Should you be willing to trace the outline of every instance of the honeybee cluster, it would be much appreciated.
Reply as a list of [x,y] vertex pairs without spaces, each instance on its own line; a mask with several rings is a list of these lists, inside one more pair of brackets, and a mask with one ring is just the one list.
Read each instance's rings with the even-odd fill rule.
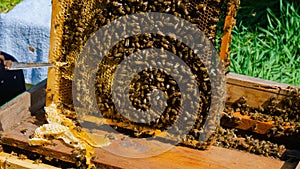
[[[155,122],[153,119],[156,115],[151,116],[151,112],[145,115],[133,114],[135,119],[143,119],[144,123],[142,124],[149,127],[162,130],[166,129],[174,123],[180,114],[184,114],[186,116],[194,116],[188,112],[181,112],[180,105],[183,99],[182,94],[176,81],[172,76],[166,72],[159,69],[151,69],[149,68],[142,71],[133,79],[129,88],[129,98],[132,104],[126,106],[134,106],[136,109],[144,111],[148,110],[150,106],[155,107],[160,105],[151,105],[148,97],[152,90],[157,89],[164,93],[163,97],[167,97],[166,102],[160,101],[155,104],[165,104],[161,107],[167,107],[161,116]],[[192,50],[187,47],[183,44],[168,37],[164,37],[160,35],[144,35],[140,36],[135,36],[125,40],[116,45],[121,50],[125,48],[127,40],[134,44],[138,43],[141,47],[137,49],[133,46],[126,47],[129,55],[150,45],[157,48],[171,51],[181,57],[191,69],[197,82],[198,89],[202,91],[199,95],[187,96],[183,98],[190,100],[190,106],[193,106],[193,98],[200,97],[203,104],[199,108],[199,114],[202,113],[200,117],[194,117],[193,119],[197,120],[196,128],[200,128],[202,122],[205,121],[206,113],[208,112],[210,101],[210,80],[206,69],[203,64],[195,55]],[[114,102],[122,102],[122,100],[112,100],[110,84],[114,79],[118,85],[123,86],[123,82],[121,78],[115,77],[100,68],[99,70],[96,82],[98,98],[98,105],[104,117],[113,118],[118,121],[131,123],[123,117],[114,106]],[[115,63],[115,65],[110,67],[115,67],[119,64],[116,60],[122,61],[124,56],[119,54],[120,58],[112,57],[113,56],[118,56],[118,54],[113,54],[114,49],[112,49],[108,56],[108,58],[104,64]],[[184,81],[187,70],[186,70],[179,65],[177,72],[180,78]],[[170,61],[166,59],[165,62],[173,65],[172,60]],[[153,64],[161,64],[158,62],[153,62]],[[144,57],[148,57],[148,55],[144,55]],[[101,66],[100,67],[105,68],[105,66]],[[153,111],[154,114],[158,112]],[[127,112],[122,112],[123,114]]]
[[[130,124],[135,125],[134,130],[141,133],[143,126],[161,130],[166,129],[181,115],[194,119],[193,127],[187,140],[197,140],[202,126],[207,116],[211,99],[210,80],[207,70],[201,60],[197,59],[193,50],[181,42],[172,37],[161,34],[143,34],[129,37],[117,43],[106,55],[104,60],[100,64],[95,84],[98,105],[104,117]],[[52,61],[63,66],[58,67],[58,80],[57,92],[59,100],[59,105],[69,109],[74,109],[72,98],[72,82],[74,70],[78,56],[83,47],[92,34],[97,31],[101,27],[110,23],[122,16],[144,12],[156,12],[167,13],[185,19],[198,27],[208,38],[215,45],[216,31],[216,26],[221,17],[225,15],[227,7],[231,1],[209,0],[198,1],[188,0],[172,0],[168,1],[158,0],[151,1],[135,0],[131,0],[127,1],[119,0],[112,1],[108,0],[97,0],[85,1],[73,0],[72,2],[68,1],[62,1],[58,2],[58,14],[54,20],[54,28],[57,36],[53,50],[51,50]],[[158,102],[158,104],[164,104],[166,108],[162,115],[153,121],[150,116],[143,117],[144,124],[131,122],[122,116],[114,106],[114,102],[118,102],[118,100],[112,100],[111,91],[111,84],[114,80],[118,84],[122,84],[113,76],[117,66],[127,57],[131,54],[147,48],[155,48],[171,52],[183,60],[190,68],[197,82],[197,87],[201,93],[197,96],[185,95],[181,93],[175,80],[166,72],[156,69],[146,69],[137,74],[130,85],[129,94],[129,98],[132,104],[136,109],[144,111],[151,107],[148,95],[155,88],[161,90],[166,98],[166,103],[162,103]],[[183,96],[186,98],[198,97],[202,101],[199,105],[199,110],[195,116],[187,112],[181,112],[180,106]],[[178,27],[173,23],[169,22],[167,17],[166,21],[159,23],[171,27]],[[208,50],[204,50],[204,57],[208,58],[212,57],[212,51]],[[178,67],[178,74],[185,74],[186,69]],[[187,33],[185,38],[190,39],[194,38]],[[85,100],[90,100],[91,96],[86,96]],[[119,32],[120,36],[127,32]],[[198,144],[198,148],[202,147]]]
[[263,155],[269,157],[280,158],[284,152],[286,148],[283,144],[279,144],[266,140],[255,138],[251,135],[248,135],[242,134],[236,129],[231,129],[220,127],[215,134],[216,141],[214,143],[215,147],[216,146],[232,149],[237,149],[241,150],[260,155]]
[[[56,18],[55,29],[62,31],[60,42],[58,42],[57,48],[62,48],[59,50],[54,50],[55,60],[58,62],[68,62],[68,67],[64,66],[63,77],[69,79],[72,75],[71,65],[73,67],[78,54],[87,40],[91,35],[93,33],[101,27],[108,24],[118,18],[122,16],[143,12],[157,12],[168,13],[183,18],[192,23],[196,24],[213,42],[216,36],[216,25],[219,21],[221,14],[221,9],[223,2],[216,0],[193,1],[185,0],[161,1],[163,0],[145,1],[125,1],[95,0],[86,2],[82,2],[78,0],[75,0],[71,3],[64,1],[60,2],[60,11]],[[57,54],[61,53],[61,55]]]
[[289,143],[290,141],[283,142],[279,145],[273,141],[280,137],[283,139],[292,138],[293,141],[299,139],[300,121],[299,117],[300,103],[300,92],[299,88],[295,88],[289,87],[285,97],[280,99],[276,98],[271,98],[265,103],[261,106],[257,107],[252,107],[247,105],[247,101],[245,97],[242,97],[230,106],[225,108],[226,115],[228,115],[232,117],[227,119],[235,119],[234,124],[239,122],[233,116],[233,112],[239,112],[243,115],[248,115],[251,119],[256,120],[263,122],[272,122],[273,126],[266,135],[260,136],[260,140],[251,136],[256,134],[247,131],[248,136],[244,134],[236,134],[239,133],[237,129],[228,129],[220,128],[217,133],[217,140],[215,144],[216,145],[228,148],[234,148],[243,150],[258,154],[261,154],[266,156],[281,157],[282,153],[285,149],[284,146],[287,145],[291,146]]
[[265,103],[263,105],[256,108],[247,105],[247,101],[243,96],[233,104],[232,107],[226,109],[227,113],[239,112],[243,115],[249,115],[253,120],[257,120],[265,122],[274,121],[274,127],[269,131],[269,136],[281,136],[285,135],[287,136],[297,134],[299,133],[300,119],[300,93],[299,88],[288,87],[286,96],[282,99],[271,98]]

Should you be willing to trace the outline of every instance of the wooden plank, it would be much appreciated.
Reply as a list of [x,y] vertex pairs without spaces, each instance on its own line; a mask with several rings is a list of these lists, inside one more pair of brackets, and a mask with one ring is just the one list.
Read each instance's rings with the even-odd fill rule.
[[21,94],[6,104],[1,107],[0,108],[0,131],[5,131],[10,129],[17,125],[24,119],[26,119],[31,116],[31,112],[35,112],[45,105],[45,91],[46,81],[43,81],[37,85],[29,90]]
[[274,122],[272,121],[267,122],[263,122],[258,120],[254,120],[250,119],[250,116],[244,115],[242,115],[238,112],[237,112],[233,114],[233,118],[240,119],[239,121],[235,122],[226,119],[226,116],[223,116],[221,120],[221,125],[223,126],[240,129],[241,130],[249,131],[260,134],[267,134],[273,126]]
[[275,82],[247,76],[230,73],[227,76],[227,84],[226,86],[227,90],[227,94],[226,103],[231,103],[237,100],[242,96],[244,96],[247,100],[247,104],[253,107],[257,107],[261,105],[266,102],[266,101],[272,97],[278,98],[279,100],[286,96],[288,91],[287,87],[291,86],[292,87],[299,88],[298,86],[294,86]]
[[5,131],[10,129],[18,125],[22,120],[27,118],[31,116],[29,111],[30,103],[31,105],[30,98],[30,93],[26,92],[24,92],[6,104],[1,107],[0,108],[0,131]]
[[[74,161],[73,157],[71,157],[71,148],[65,146],[65,145],[61,144],[61,142],[56,140],[54,143],[59,143],[54,150],[50,151],[48,151],[47,147],[52,147],[50,146],[44,147],[40,147],[38,148],[34,146],[29,146],[28,142],[29,136],[33,134],[35,130],[38,126],[36,124],[38,123],[36,119],[34,117],[30,117],[25,121],[21,122],[19,126],[18,126],[12,130],[3,132],[2,134],[7,136],[9,137],[2,137],[1,139],[1,143],[7,145],[15,147],[29,151],[34,153],[38,153],[46,156],[55,158],[60,159],[63,161],[70,162]],[[59,152],[58,150],[63,149],[65,149],[64,153]],[[25,132],[22,131],[27,131]]]
[[228,61],[229,59],[229,46],[232,40],[231,34],[233,27],[235,23],[234,21],[236,16],[236,12],[239,5],[239,4],[236,3],[239,1],[231,0],[230,5],[231,3],[228,13],[227,11],[227,15],[225,18],[225,22],[223,28],[223,32],[220,49],[220,59],[224,61]]
[[[233,169],[238,168],[270,168],[279,169],[284,165],[288,168],[294,168],[296,164],[288,164],[282,161],[268,158],[234,150],[232,150],[216,147],[212,147],[210,150],[202,151],[184,147],[176,146],[170,150],[157,156],[146,158],[127,158],[115,155],[106,151],[106,150],[99,148],[95,148],[95,158],[93,162],[102,166],[112,166],[118,168],[191,168],[229,168]],[[12,131],[3,133],[1,141],[2,144],[16,147],[43,155],[58,158],[63,161],[74,163],[76,159],[71,153],[72,148],[66,146],[60,141],[54,140],[55,146],[35,147],[28,146],[28,139],[36,127],[33,123],[35,121],[30,121],[23,123]],[[27,128],[26,135],[21,132],[24,128]],[[121,142],[121,139],[116,141]]]
[[[55,60],[55,55],[61,56],[61,50],[58,50],[62,47],[56,44],[61,44],[62,38],[62,33],[64,25],[58,24],[59,22],[57,24],[57,20],[62,20],[64,16],[60,15],[59,14],[61,10],[60,7],[61,3],[60,0],[53,0],[52,3],[52,9],[51,26],[50,35],[49,58],[48,56],[50,64],[51,63]],[[48,105],[52,103],[52,102],[57,103],[58,101],[58,95],[55,93],[57,92],[59,76],[57,68],[53,67],[49,67],[48,70],[47,92],[46,97],[46,105]],[[60,52],[60,53],[53,53],[55,52]]]
[[42,169],[40,168],[47,169],[59,169],[56,167],[44,164],[34,164],[34,161],[27,159],[19,159],[19,157],[9,154],[2,152],[0,152],[0,165],[1,169]]
[[28,92],[30,95],[30,107],[29,109],[31,113],[34,113],[41,109],[41,108],[45,106],[46,96],[45,98],[46,94],[45,88],[46,89],[47,80],[43,80],[43,81],[31,88]]

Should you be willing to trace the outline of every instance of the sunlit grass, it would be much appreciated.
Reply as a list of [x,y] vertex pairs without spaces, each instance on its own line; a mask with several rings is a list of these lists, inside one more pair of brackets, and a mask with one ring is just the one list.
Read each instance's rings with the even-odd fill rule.
[[280,15],[275,14],[271,8],[267,8],[267,25],[263,26],[251,27],[251,28],[244,26],[243,22],[247,22],[247,20],[240,22],[233,31],[233,41],[231,45],[231,64],[230,71],[237,73],[285,83],[292,84],[300,86],[300,39],[299,35],[300,29],[300,22],[299,7],[292,3],[280,1]]
[[10,10],[17,4],[23,0],[0,0],[0,13],[6,13]]

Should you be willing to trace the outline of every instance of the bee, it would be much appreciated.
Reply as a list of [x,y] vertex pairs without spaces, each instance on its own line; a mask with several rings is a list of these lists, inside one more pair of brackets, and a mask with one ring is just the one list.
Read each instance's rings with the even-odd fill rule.
[[256,131],[258,128],[258,123],[257,123],[255,124],[251,127],[252,132],[253,131]]
[[196,6],[196,10],[198,10],[203,9],[201,10],[206,11],[207,7],[207,4],[199,4]]
[[26,134],[26,133],[28,129],[23,129],[20,131],[22,134]]
[[35,48],[31,46],[29,46],[29,50],[32,52],[35,52]]
[[24,160],[27,159],[27,156],[22,154],[19,154],[18,157],[18,159]]
[[42,162],[42,160],[38,158],[39,159],[34,160],[33,164],[41,164]]

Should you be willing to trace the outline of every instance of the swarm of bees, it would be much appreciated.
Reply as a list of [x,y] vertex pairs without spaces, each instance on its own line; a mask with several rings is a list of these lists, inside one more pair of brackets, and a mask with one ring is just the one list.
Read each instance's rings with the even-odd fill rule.
[[[104,61],[100,64],[95,82],[97,101],[99,109],[104,117],[112,119],[117,122],[122,122],[133,125],[132,130],[136,133],[140,133],[144,130],[143,126],[152,128],[156,130],[165,130],[182,114],[188,118],[192,118],[196,120],[186,140],[197,140],[200,132],[206,120],[211,101],[211,92],[210,79],[207,69],[201,60],[197,59],[194,52],[190,47],[173,37],[160,34],[152,34],[148,33],[129,37],[117,43],[106,55]],[[207,36],[211,43],[215,44],[217,25],[222,17],[224,17],[232,1],[207,0],[201,1],[186,0],[164,1],[160,0],[148,1],[103,1],[97,0],[84,2],[77,0],[73,0],[72,3],[65,1],[60,1],[57,6],[58,11],[53,23],[56,35],[50,58],[55,63],[67,63],[62,66],[57,66],[57,89],[55,93],[58,97],[58,104],[69,110],[74,110],[74,105],[72,99],[72,82],[74,69],[78,55],[87,41],[99,28],[112,22],[122,16],[144,12],[158,12],[170,14],[184,19],[195,25]],[[111,90],[111,84],[114,80],[117,84],[123,83],[114,78],[114,72],[122,60],[131,54],[147,48],[154,48],[171,52],[185,62],[191,70],[197,82],[198,88],[201,92],[199,96],[186,96],[179,90],[175,80],[166,72],[156,69],[146,69],[139,73],[132,82],[129,89],[130,101],[135,108],[143,111],[147,110],[151,107],[149,97],[149,93],[155,88],[161,90],[167,98],[165,111],[154,122],[148,115],[141,120],[146,123],[140,124],[129,121],[121,115],[127,112],[118,112],[114,105],[118,100],[112,101]],[[189,112],[181,112],[180,105],[183,95],[186,98],[199,97],[201,102],[196,118]],[[177,27],[176,23],[170,23],[166,17],[164,22],[158,23],[163,25],[175,28]],[[212,51],[206,49],[203,57],[208,58],[212,57]],[[178,67],[178,75],[183,74],[187,71],[185,68]],[[206,148],[210,143],[196,144],[198,148]],[[192,39],[194,38],[187,33],[185,38]],[[86,96],[85,100],[92,100],[91,96]],[[119,32],[120,36],[127,32]],[[184,141],[188,143],[192,141]]]
[[[149,1],[105,1],[97,0],[85,2],[82,2],[78,0],[73,0],[72,3],[65,1],[59,2],[59,10],[55,19],[55,29],[57,35],[54,47],[51,53],[52,61],[55,62],[68,63],[60,68],[59,66],[58,92],[59,98],[64,105],[71,108],[73,107],[71,90],[74,66],[80,52],[90,36],[101,27],[110,23],[116,19],[122,16],[144,12],[159,12],[171,14],[182,18],[194,24],[215,44],[217,24],[220,20],[220,17],[227,11],[226,6],[220,0],[206,0],[198,2],[198,1],[187,0],[163,1],[159,0]],[[180,55],[181,47],[171,46],[159,36],[147,41],[147,47],[149,48],[158,46],[159,45],[151,44],[153,40],[157,43],[166,50],[176,50]],[[142,49],[145,47],[136,37],[127,39],[126,44],[127,44],[136,49]],[[127,49],[123,53],[130,50],[125,45],[125,48],[114,49],[119,50],[118,55],[123,49]]]
[[[278,158],[282,157],[282,152],[286,149],[282,142],[278,144],[274,142],[275,138],[295,138],[291,140],[297,140],[299,137],[300,121],[299,116],[300,104],[300,88],[295,88],[289,87],[287,89],[287,93],[285,97],[281,99],[275,98],[270,98],[267,102],[260,106],[256,107],[252,107],[247,105],[247,101],[245,97],[242,97],[230,106],[226,107],[225,111],[227,116],[228,115],[232,117],[234,112],[239,112],[243,115],[250,116],[251,119],[256,120],[263,122],[272,122],[273,127],[270,129],[266,135],[260,137],[260,139],[251,136],[256,134],[247,131],[246,134],[235,134],[240,132],[236,129],[228,129],[220,128],[217,133],[217,141],[214,145],[231,148],[235,148],[258,154],[261,154],[266,156],[270,156]],[[251,143],[256,142],[255,145]],[[287,143],[291,146],[291,144]]]
[[[200,107],[199,116],[194,118],[196,121],[195,129],[199,130],[203,122],[209,109],[210,97],[210,80],[206,69],[201,61],[192,58],[197,58],[192,51],[183,44],[168,37],[163,37],[160,35],[152,35],[135,36],[124,40],[117,44],[118,49],[124,50],[127,41],[133,44],[139,43],[140,47],[139,49],[135,49],[135,47],[130,45],[128,54],[129,55],[138,50],[149,47],[149,42],[152,47],[161,48],[165,48],[165,50],[173,50],[174,53],[177,54],[191,67],[198,84],[201,91],[200,95],[196,95],[183,97],[175,79],[169,73],[156,69],[146,69],[136,75],[129,87],[129,100],[131,101],[131,105],[126,106],[133,106],[137,109],[143,111],[149,110],[150,106],[154,107],[156,106],[167,107],[162,114],[156,120],[152,120],[153,116],[157,117],[157,112],[153,111],[153,114],[149,113],[145,115],[141,114],[132,114],[130,111],[125,113],[126,109],[121,112],[119,112],[115,106],[115,102],[122,102],[122,100],[113,100],[111,96],[111,84],[113,80],[119,86],[123,86],[124,81],[120,78],[112,76],[111,71],[107,72],[105,64],[110,64],[110,67],[117,67],[118,62],[113,65],[111,63],[116,62],[116,56],[119,54],[113,54],[116,49],[112,49],[104,63],[100,67],[96,81],[97,90],[96,90],[98,105],[104,117],[114,119],[118,122],[128,123],[132,125],[138,125],[160,130],[165,130],[174,123],[180,114],[189,117],[194,115],[189,112],[181,112],[180,103],[182,102],[181,98],[190,99],[190,105],[193,105],[193,97],[201,97],[201,100],[204,104]],[[150,104],[150,100],[149,95],[153,89],[158,89],[164,93],[163,97],[167,98],[165,103],[162,101],[156,103],[165,105],[160,105]],[[131,117],[137,119],[143,119],[144,123],[140,124],[134,123],[123,117],[123,115],[126,113],[137,117]],[[177,71],[178,75],[185,75],[187,70],[186,70],[179,65]],[[119,62],[121,62],[125,56],[120,55],[120,59]],[[172,64],[172,62],[165,59],[166,64]],[[162,43],[158,41],[154,39],[161,39]],[[139,39],[147,39],[146,41],[142,41]],[[153,64],[161,64],[157,62],[153,62]],[[193,136],[197,139],[197,133]],[[141,126],[138,130],[143,130]],[[180,79],[185,80],[184,76]]]
[[236,129],[234,128],[231,129],[220,127],[215,134],[216,141],[214,143],[215,146],[223,147],[225,148],[242,150],[248,152],[260,155],[263,155],[267,157],[281,158],[285,150],[286,150],[285,145],[281,144],[278,144],[271,141],[257,138],[253,137],[251,134],[247,135],[248,134],[243,134]]
[[234,112],[239,112],[243,115],[248,115],[254,120],[258,120],[264,122],[268,122],[272,121],[274,124],[274,128],[270,129],[273,131],[270,134],[273,136],[281,133],[287,135],[293,134],[297,134],[300,120],[300,114],[299,116],[300,108],[300,95],[299,88],[295,88],[289,87],[286,95],[283,99],[271,98],[265,103],[258,107],[251,107],[247,104],[247,100],[243,97],[236,101],[230,108],[226,109],[227,113],[231,114]]

